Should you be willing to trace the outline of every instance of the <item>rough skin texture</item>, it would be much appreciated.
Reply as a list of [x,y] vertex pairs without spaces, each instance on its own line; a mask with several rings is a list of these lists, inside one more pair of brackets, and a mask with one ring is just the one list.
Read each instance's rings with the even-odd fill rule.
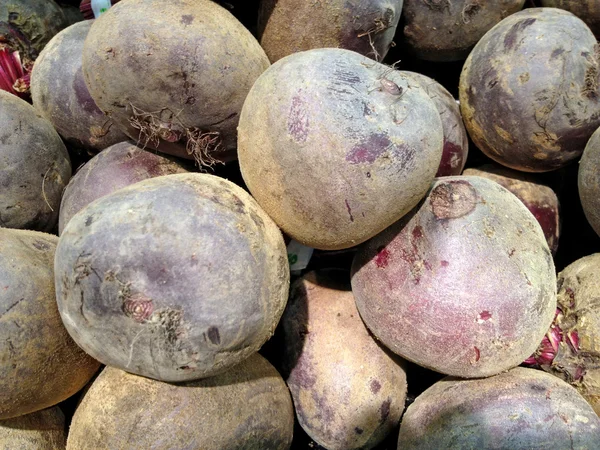
[[31,91],[34,107],[47,119],[51,122],[62,137],[70,144],[90,151],[97,152],[119,142],[127,140],[127,138],[96,105],[85,84],[82,69],[82,54],[84,42],[93,21],[83,21],[69,27],[58,34],[49,42],[36,61],[31,77]]
[[149,147],[209,165],[216,159],[231,159],[235,157],[236,129],[244,100],[253,83],[269,65],[268,58],[255,38],[224,8],[209,0],[129,0],[117,3],[95,21],[86,40],[83,55],[83,70],[85,81],[94,100],[101,110],[105,112],[132,138]]
[[30,413],[57,404],[79,391],[99,368],[99,364],[87,355],[72,341],[62,323],[56,304],[54,285],[53,258],[58,238],[44,233],[0,228],[0,419],[6,419]]
[[579,17],[589,26],[591,30],[596,36],[600,36],[600,2],[597,0],[538,0],[539,4],[544,7],[553,7],[567,10]]
[[397,354],[422,366],[450,375],[468,378],[490,376],[517,366],[534,351],[552,322],[556,305],[556,278],[553,260],[541,228],[535,218],[515,196],[498,184],[483,178],[462,176],[438,178],[425,200],[412,213],[361,247],[353,262],[352,287],[361,316],[374,335]]
[[597,167],[600,167],[600,128],[591,137],[586,146],[579,164],[578,183],[578,188],[580,200],[586,217],[588,221],[597,234],[600,236],[600,172]]
[[520,172],[515,171],[493,164],[488,164],[477,168],[472,168],[465,170],[463,174],[467,176],[478,176],[487,178],[498,183],[517,196],[536,218],[541,226],[551,251],[554,256],[558,248],[560,233],[560,217],[559,213],[560,207],[558,198],[552,189],[537,182],[534,176]]
[[464,381],[447,377],[422,393],[403,415],[397,450],[412,449],[418,450],[445,449],[451,450],[500,449],[522,450],[569,449],[580,450],[597,449],[600,438],[600,420],[593,410],[573,388],[564,382],[541,371],[519,367],[496,376],[484,379]]
[[281,376],[262,356],[255,354],[245,361],[223,374],[205,380],[176,385],[151,380],[108,367],[102,372],[86,394],[75,413],[68,438],[67,449],[72,450],[130,449],[150,450],[191,449],[214,450],[230,449],[261,450],[265,449],[282,450],[289,449],[291,445],[294,420],[293,408],[289,393]]
[[490,29],[504,18],[521,10],[526,0],[405,0],[403,13],[404,21],[404,37],[408,46],[419,58],[434,61],[457,61],[465,59],[473,47],[484,35]]
[[455,99],[441,84],[426,76],[418,73],[403,71],[404,74],[414,79],[414,81],[422,86],[433,101],[441,117],[444,135],[443,153],[440,165],[435,177],[459,175],[461,174],[465,166],[468,154],[468,136],[462,120],[460,109]]
[[56,284],[58,305],[66,328],[80,346],[101,362],[130,372],[165,381],[183,381],[207,377],[224,371],[256,352],[273,333],[286,305],[289,285],[289,269],[286,250],[281,233],[272,221],[246,192],[229,181],[205,174],[178,174],[154,178],[137,183],[95,201],[73,216],[61,234],[56,257]]
[[351,51],[339,49],[316,49],[291,55],[277,62],[259,78],[248,95],[240,118],[238,152],[242,175],[253,196],[283,230],[297,241],[311,247],[326,250],[337,250],[360,244],[393,223],[414,207],[427,191],[440,163],[442,153],[443,133],[441,120],[434,104],[425,91],[401,73]]
[[470,54],[461,73],[459,92],[461,110],[466,127],[474,143],[490,158],[510,168],[527,172],[542,172],[559,169],[580,156],[589,138],[600,124],[599,55],[596,39],[587,26],[570,12],[552,8],[535,8],[522,11],[506,18],[485,35]]
[[54,407],[11,419],[4,420],[0,422],[0,448],[14,450],[64,450],[66,446],[65,417],[60,408],[57,406]]
[[281,327],[285,348],[283,363],[287,384],[291,391],[299,423],[311,438],[324,447],[331,450],[369,449],[374,447],[386,437],[398,424],[403,411],[406,395],[406,375],[399,358],[395,358],[376,342],[360,319],[350,287],[349,272],[338,270],[311,271],[292,286],[289,302],[281,322]]
[[93,201],[127,186],[146,179],[164,175],[189,172],[180,162],[155,153],[141,149],[132,142],[123,142],[114,145],[101,152],[84,165],[72,178],[66,188],[61,202],[59,218],[59,232],[60,234],[71,217]]
[[403,0],[331,0],[323,2],[300,0],[262,0],[259,12],[259,35],[261,44],[272,63],[282,58],[296,52],[319,48],[343,48],[354,51],[378,61],[382,61],[392,44],[403,6]]
[[40,231],[51,231],[56,225],[62,192],[71,177],[71,166],[67,151],[59,136],[50,123],[39,115],[31,105],[11,94],[0,90],[0,227],[30,229]]

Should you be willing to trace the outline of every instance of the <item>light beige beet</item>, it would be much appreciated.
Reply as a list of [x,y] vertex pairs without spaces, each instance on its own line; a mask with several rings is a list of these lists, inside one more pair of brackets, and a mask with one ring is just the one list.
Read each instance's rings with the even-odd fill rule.
[[66,444],[65,417],[59,406],[53,407],[15,418],[0,421],[0,448],[10,450],[65,450]]

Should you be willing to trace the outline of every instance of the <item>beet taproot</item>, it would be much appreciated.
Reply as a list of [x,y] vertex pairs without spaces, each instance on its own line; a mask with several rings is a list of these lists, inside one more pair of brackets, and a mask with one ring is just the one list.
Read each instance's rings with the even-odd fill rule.
[[242,175],[251,193],[285,233],[304,245],[325,250],[336,250],[358,245],[393,223],[414,207],[427,191],[440,164],[443,144],[442,123],[434,103],[423,89],[402,73],[349,50],[339,49],[316,49],[293,54],[278,61],[261,76],[252,88],[243,107],[239,125],[238,154]]
[[71,165],[67,151],[59,136],[49,122],[38,114],[33,107],[23,100],[4,91],[0,91],[0,184],[2,191],[0,198],[0,227],[29,229],[41,231],[52,231],[56,225],[62,193],[71,176]]
[[267,56],[251,33],[224,8],[209,0],[180,0],[176,4],[159,0],[130,0],[116,4],[94,21],[84,45],[83,58],[83,74],[91,95],[100,109],[109,115],[115,124],[133,139],[148,147],[210,165],[217,160],[235,159],[236,133],[240,112],[246,95],[257,78],[270,65]]
[[60,135],[70,144],[94,152],[98,152],[114,144],[128,139],[96,105],[85,84],[82,69],[82,54],[84,41],[92,24],[89,20],[75,24],[63,30],[52,39],[38,57],[31,75],[31,93],[34,107],[47,119],[51,122]]
[[404,24],[403,33],[406,44],[419,58],[432,61],[457,61],[466,59],[470,51],[481,38],[494,26],[503,19],[512,14],[521,11],[526,0],[497,0],[492,2],[483,0],[405,0],[403,12]]
[[385,438],[398,424],[403,411],[406,394],[406,374],[400,359],[393,356],[376,342],[363,323],[356,308],[350,285],[350,273],[342,270],[324,270],[308,273],[293,284],[288,305],[281,321],[281,337],[285,349],[283,358],[284,376],[290,389],[299,423],[311,438],[327,449],[372,449]]
[[448,377],[437,383],[420,395],[403,416],[397,450],[412,449],[504,449],[518,450],[543,449],[597,449],[600,441],[600,419],[575,389],[559,379],[541,371],[519,367],[493,377],[474,380],[459,380]]
[[174,159],[138,148],[132,141],[116,144],[102,151],[80,168],[70,181],[65,190],[61,202],[59,218],[59,235],[74,215],[93,201],[134,183],[159,176],[188,172],[187,168],[182,164]]
[[352,288],[361,316],[373,334],[392,350],[410,361],[445,374],[467,378],[490,376],[517,366],[534,351],[552,321],[556,305],[556,276],[552,257],[540,225],[519,199],[497,183],[484,178],[460,176],[438,178],[422,203],[410,214],[365,244],[358,252],[353,262]]
[[466,169],[463,174],[467,176],[478,176],[487,178],[498,183],[517,196],[536,218],[543,230],[551,252],[555,254],[558,248],[560,233],[560,207],[557,195],[551,188],[542,184],[534,176],[493,164],[487,164],[480,167]]
[[189,173],[163,176],[142,181],[94,201],[72,217],[61,234],[56,255],[56,286],[59,309],[67,330],[84,350],[105,364],[155,379],[174,382],[203,378],[222,372],[256,352],[273,333],[286,305],[289,285],[289,269],[284,242],[279,229],[246,192],[232,183],[211,175]]
[[188,449],[216,450],[227,449],[262,449],[285,450],[291,447],[294,420],[292,402],[284,381],[272,365],[257,353],[243,362],[224,373],[208,379],[180,384],[165,383],[130,374],[111,367],[106,367],[89,389],[74,414],[67,443],[67,450],[92,450],[121,448],[147,450]]
[[462,120],[460,109],[454,97],[438,82],[424,75],[414,72],[402,71],[406,76],[410,77],[425,90],[434,103],[440,115],[442,122],[444,137],[443,152],[441,162],[435,177],[459,175],[462,173],[468,157],[468,136]]
[[262,0],[260,6],[258,28],[260,44],[273,63],[284,57],[297,52],[320,48],[342,48],[354,51],[378,61],[382,61],[392,44],[403,6],[403,0],[334,0],[326,2],[309,2],[302,0]]
[[597,0],[538,0],[539,6],[558,8],[566,10],[581,18],[589,27],[596,36],[600,36],[600,2]]
[[561,168],[580,156],[589,138],[600,124],[599,47],[593,34],[581,19],[566,11],[553,8],[532,8],[509,16],[488,32],[477,44],[467,59],[460,77],[459,95],[462,114],[467,129],[473,141],[487,156],[505,166],[525,172],[543,172]]
[[0,421],[0,448],[14,450],[64,450],[66,447],[65,417],[58,405],[53,407],[15,418]]
[[586,218],[593,229],[600,237],[600,173],[598,169],[600,166],[600,128],[592,135],[585,148],[579,164],[578,177],[578,189],[580,201]]
[[66,399],[82,388],[99,368],[99,363],[84,353],[72,340],[63,325],[56,304],[53,263],[58,237],[31,231],[0,228],[0,419],[12,418],[52,406]]

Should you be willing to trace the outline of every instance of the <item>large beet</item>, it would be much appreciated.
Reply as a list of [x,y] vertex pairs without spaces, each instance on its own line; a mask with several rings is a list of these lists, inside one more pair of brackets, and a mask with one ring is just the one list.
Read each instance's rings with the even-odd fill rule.
[[475,449],[508,449],[512,450],[551,449],[597,449],[600,441],[600,419],[574,388],[544,372],[531,369],[516,368],[508,372],[489,378],[469,381],[446,378],[425,391],[407,410],[403,417],[398,444],[398,450],[412,449],[417,450],[445,449],[452,450]]
[[294,421],[292,404],[289,393],[280,375],[262,356],[255,354],[235,367],[220,375],[204,380],[178,384],[164,383],[129,374],[117,369],[107,367],[94,382],[76,410],[68,437],[67,450],[98,450],[102,449],[155,450],[188,449],[217,450],[228,449],[285,450],[290,448]]
[[31,77],[31,91],[34,107],[51,122],[62,137],[70,144],[90,150],[100,151],[127,138],[96,105],[85,84],[82,71],[82,54],[84,42],[92,23],[87,20],[73,25],[60,32],[49,42],[36,61]]
[[501,164],[521,171],[534,172],[550,171],[564,166],[581,155],[588,140],[600,124],[599,53],[595,37],[583,21],[567,11],[551,8],[535,8],[522,11],[506,18],[484,36],[469,55],[462,72],[460,82],[460,101],[462,114],[468,131],[475,144],[488,156]]
[[600,128],[591,137],[586,146],[579,165],[578,180],[578,188],[580,200],[586,217],[588,221],[597,234],[600,236],[600,172],[598,169],[600,166]]
[[83,352],[69,336],[62,323],[56,304],[53,263],[58,237],[42,233],[0,228],[0,419],[15,417],[46,408],[61,402],[81,389],[99,368],[99,364]]
[[441,120],[434,104],[425,91],[408,76],[351,51],[340,49],[316,49],[291,55],[277,62],[260,77],[251,90],[245,103],[240,120],[238,150],[241,172],[250,191],[264,209],[286,233],[299,242],[310,247],[328,250],[347,248],[363,242],[393,223],[414,207],[427,191],[440,163],[442,153],[443,133]]
[[490,376],[517,366],[535,350],[551,323],[556,305],[556,278],[553,260],[540,225],[519,199],[497,183],[480,177],[441,177],[434,184],[428,195],[415,211],[365,244],[358,252],[353,263],[352,287],[362,318],[374,334],[394,352],[420,365],[446,374],[468,378]]
[[80,168],[70,181],[66,188],[61,202],[59,218],[59,233],[61,233],[65,226],[72,217],[92,201],[135,183],[153,177],[187,172],[186,168],[173,159],[139,148],[132,142],[122,142],[105,149]]
[[10,450],[64,450],[66,445],[65,416],[59,407],[55,406],[47,409],[11,419],[0,421],[0,448]]
[[336,0],[325,2],[314,2],[302,0],[262,0],[259,13],[259,28],[260,42],[272,62],[296,52],[319,48],[343,48],[357,52],[379,61],[383,60],[392,44],[403,6],[403,0]]
[[72,218],[61,234],[56,257],[56,281],[58,305],[65,325],[77,343],[101,362],[130,372],[165,381],[181,381],[202,378],[222,372],[256,352],[272,334],[285,307],[289,284],[289,270],[283,238],[274,223],[245,191],[228,181],[207,174],[175,174],[145,180],[115,192],[91,203]]
[[269,65],[268,59],[256,39],[224,8],[209,0],[179,0],[176,4],[162,0],[129,0],[117,3],[95,21],[86,40],[83,55],[83,73],[90,92],[97,105],[129,136],[145,145],[178,156],[194,159],[202,163],[211,164],[215,159],[230,159],[235,157],[236,129],[244,99],[255,80]]
[[0,91],[0,183],[1,189],[0,202],[0,227],[29,229],[41,231],[52,231],[56,225],[62,193],[71,176],[71,165],[66,148],[50,122],[38,115],[34,108],[22,100],[4,91]]

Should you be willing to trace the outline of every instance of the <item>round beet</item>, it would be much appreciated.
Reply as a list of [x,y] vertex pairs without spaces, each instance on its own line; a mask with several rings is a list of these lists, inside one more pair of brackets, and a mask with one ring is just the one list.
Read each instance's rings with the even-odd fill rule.
[[575,389],[562,381],[543,372],[531,369],[517,368],[510,371],[490,378],[466,381],[446,378],[422,393],[403,415],[397,450],[411,449],[420,450],[442,449],[457,450],[482,448],[487,449],[597,449],[600,441],[600,419]]
[[385,438],[398,424],[403,411],[406,395],[406,375],[399,358],[395,358],[376,342],[360,319],[350,287],[349,272],[336,270],[324,270],[307,274],[293,285],[288,306],[281,320],[281,335],[284,342],[283,363],[287,377],[286,381],[291,391],[299,423],[311,438],[327,449],[372,449]]
[[259,32],[261,44],[272,63],[295,52],[319,48],[342,48],[354,51],[379,61],[383,60],[392,44],[403,6],[403,0],[335,0],[324,2],[313,2],[302,0],[262,0],[259,12]]
[[411,78],[425,90],[434,103],[440,115],[442,122],[444,137],[443,152],[441,162],[437,172],[436,177],[459,175],[461,174],[466,163],[468,152],[468,136],[462,120],[460,109],[455,99],[441,84],[426,76],[418,73],[403,71],[403,73]]
[[596,0],[539,0],[540,6],[558,8],[567,10],[579,17],[589,26],[591,30],[596,36],[600,36],[600,1]]
[[464,171],[464,175],[471,176],[478,176],[487,178],[498,183],[517,196],[536,218],[543,230],[551,252],[555,254],[558,248],[560,233],[560,217],[559,213],[560,207],[558,198],[552,189],[539,183],[535,176],[505,168],[494,164],[489,164],[476,168],[470,168]]
[[497,183],[480,177],[445,177],[437,180],[422,204],[409,215],[364,245],[357,254],[353,263],[352,287],[362,318],[375,336],[394,352],[418,364],[445,374],[468,378],[490,376],[517,366],[535,350],[551,323],[556,305],[556,278],[553,260],[540,225],[519,199]]
[[186,168],[176,161],[161,155],[141,149],[132,142],[123,142],[114,145],[99,153],[81,168],[72,178],[66,188],[61,202],[59,220],[59,233],[61,233],[65,226],[74,215],[93,201],[127,186],[146,179],[164,175],[168,175],[187,172]]
[[586,146],[579,164],[578,181],[578,188],[580,200],[586,217],[588,221],[597,234],[600,236],[600,172],[597,167],[600,167],[600,128],[591,137]]
[[504,18],[521,10],[526,0],[497,0],[493,1],[479,0],[405,0],[403,15],[405,24],[403,31],[405,40],[408,46],[419,58],[434,61],[455,61],[464,60],[475,45],[484,35],[490,29]]
[[53,263],[58,237],[44,233],[0,228],[0,419],[12,418],[43,409],[61,402],[81,389],[99,368],[99,364],[81,350],[69,336],[63,325],[56,304]]
[[257,41],[246,28],[224,8],[210,0],[180,0],[175,3],[162,0],[129,0],[116,4],[95,20],[86,40],[83,53],[83,71],[86,83],[95,102],[129,136],[143,145],[210,165],[217,159],[235,159],[236,129],[244,99],[256,79],[269,65],[268,59]]
[[71,176],[71,165],[66,148],[50,122],[40,116],[30,104],[6,92],[0,90],[0,227],[29,229],[41,231],[52,231],[56,225],[62,193]]
[[281,376],[262,356],[255,354],[235,367],[222,374],[209,379],[181,384],[164,383],[129,374],[120,370],[108,367],[96,379],[77,408],[70,429],[67,444],[68,450],[94,450],[103,449],[156,450],[186,449],[219,450],[226,449],[287,450],[291,445],[294,421],[293,409],[289,393]]
[[183,381],[206,377],[222,372],[256,352],[273,333],[286,305],[289,283],[289,269],[284,242],[279,229],[246,192],[229,181],[207,174],[175,174],[149,179],[124,188],[91,203],[72,218],[62,232],[55,259],[57,300],[66,328],[80,346],[101,362],[130,372],[165,381]]
[[85,84],[82,71],[82,54],[84,41],[92,24],[89,20],[75,24],[63,30],[49,42],[36,61],[31,77],[31,91],[34,107],[51,122],[59,133],[69,144],[89,150],[100,151],[127,138],[96,105]]
[[467,130],[474,142],[487,156],[508,167],[527,172],[542,172],[559,169],[580,156],[589,138],[600,124],[599,55],[596,39],[584,22],[569,12],[552,8],[533,8],[517,13],[503,20],[482,38],[467,59],[460,78],[460,106]]
[[250,191],[265,210],[286,233],[299,242],[310,247],[327,250],[343,249],[363,242],[393,223],[414,207],[427,191],[440,163],[443,141],[442,123],[434,103],[423,89],[402,73],[351,51],[340,49],[316,49],[291,55],[277,62],[258,79],[246,99],[240,120],[238,150],[241,172]]
[[66,443],[65,417],[59,406],[54,407],[11,419],[0,421],[0,448],[14,450],[60,450],[65,449]]

